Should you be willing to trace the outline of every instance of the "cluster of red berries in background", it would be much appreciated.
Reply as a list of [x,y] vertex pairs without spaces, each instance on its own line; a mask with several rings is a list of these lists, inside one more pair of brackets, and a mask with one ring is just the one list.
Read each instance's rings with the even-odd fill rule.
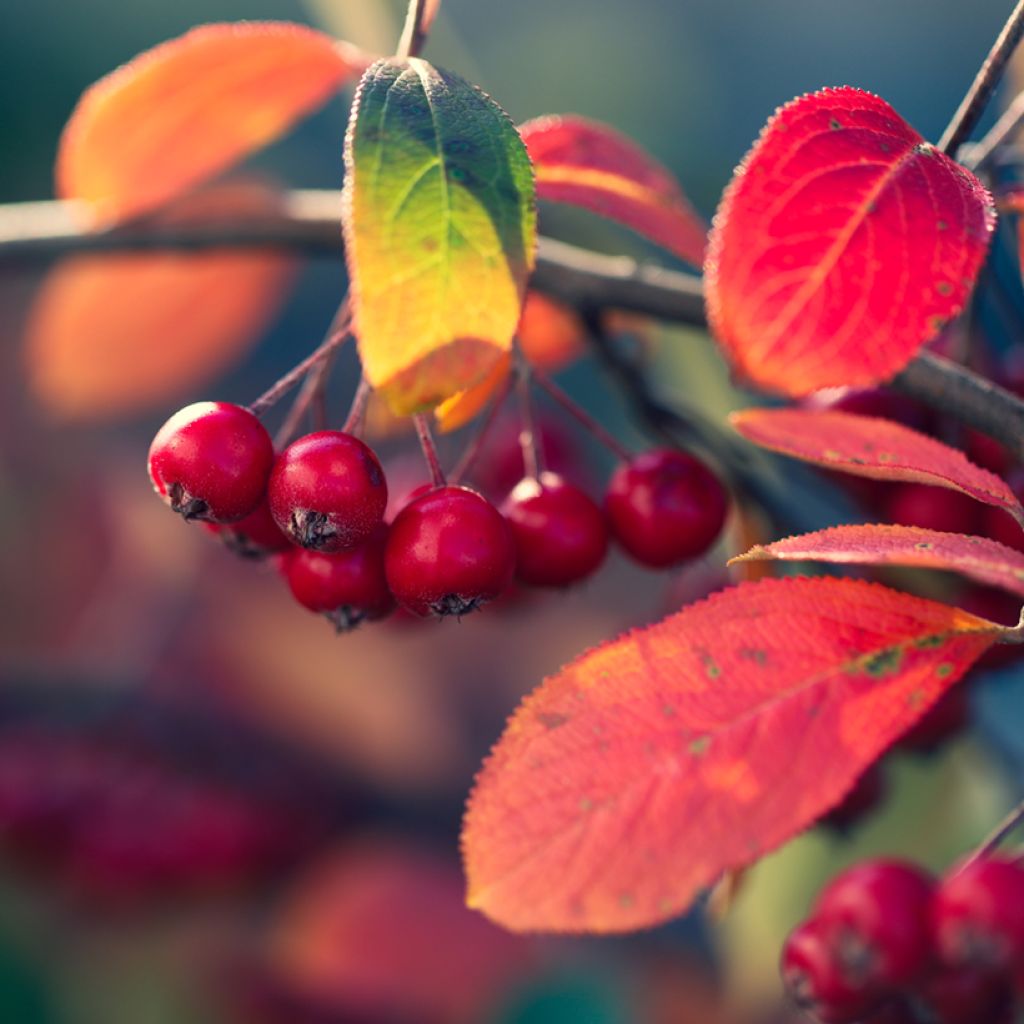
[[969,859],[938,881],[916,865],[896,860],[877,860],[860,863],[837,876],[820,894],[811,915],[790,934],[781,953],[781,974],[789,996],[797,1005],[824,1024],[1009,1024],[1024,978],[1024,867],[1016,860],[994,855]]
[[353,434],[329,429],[307,434],[277,453],[267,431],[249,409],[226,403],[202,402],[178,411],[158,432],[149,451],[149,474],[159,495],[187,520],[200,520],[241,553],[253,556],[276,555],[294,597],[308,609],[325,615],[341,630],[388,615],[398,605],[419,616],[462,615],[499,596],[515,578],[528,586],[565,587],[585,579],[600,567],[612,538],[637,562],[656,569],[676,565],[703,554],[718,538],[728,510],[727,494],[717,476],[695,456],[678,450],[650,450],[619,466],[610,479],[603,508],[584,490],[552,471],[521,479],[498,507],[469,487],[438,484],[416,488],[390,522],[385,521],[389,486],[376,454]]

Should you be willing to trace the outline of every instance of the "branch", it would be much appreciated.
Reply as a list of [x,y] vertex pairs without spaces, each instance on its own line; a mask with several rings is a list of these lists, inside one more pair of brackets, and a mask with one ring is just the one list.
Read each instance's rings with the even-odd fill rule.
[[[0,206],[0,268],[45,263],[66,255],[169,250],[202,251],[227,248],[267,248],[291,250],[307,256],[339,258],[343,255],[337,191],[295,191],[287,194],[281,215],[241,221],[209,221],[201,225],[161,226],[141,221],[106,232],[92,234],[80,228],[74,203],[51,201]],[[646,314],[658,320],[705,326],[702,282],[698,276],[586,250],[549,238],[541,238],[532,286],[587,313],[613,308]],[[892,386],[994,437],[1024,459],[1024,401],[957,364],[923,352],[894,380]]]
[[939,149],[955,158],[959,146],[966,141],[979,119],[1024,31],[1024,0],[1018,0],[984,63],[938,144]]

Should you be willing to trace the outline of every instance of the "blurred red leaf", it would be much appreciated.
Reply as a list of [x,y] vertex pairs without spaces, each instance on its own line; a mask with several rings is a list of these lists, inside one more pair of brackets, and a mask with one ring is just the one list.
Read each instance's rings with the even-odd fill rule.
[[270,142],[324,102],[348,79],[360,73],[370,61],[355,48],[301,25],[270,22],[203,25],[155,47],[98,81],[83,94],[63,133],[57,159],[57,193],[62,197],[89,201],[96,224],[107,224],[151,211]]
[[960,451],[890,420],[828,410],[788,409],[748,409],[731,415],[730,422],[745,438],[761,446],[829,469],[875,479],[909,481],[943,487],[962,492],[979,501],[1005,510],[1024,523],[1024,510],[1011,489],[1002,479],[970,462]]
[[1002,628],[954,608],[860,581],[821,578],[760,581],[721,592],[658,623],[591,651],[542,684],[517,710],[477,780],[465,817],[463,839],[469,904],[513,930],[618,932],[652,925],[684,911],[701,888],[777,846],[843,799],[861,773],[926,711],[992,643]]
[[575,115],[548,115],[524,123],[519,129],[534,165],[538,198],[581,206],[625,225],[699,268],[703,262],[708,226],[693,209],[672,173],[633,141],[605,125]]
[[[35,301],[26,332],[26,358],[31,387],[51,412],[65,418],[106,419],[138,412],[188,394],[237,359],[258,337],[280,306],[293,277],[295,262],[290,256],[268,251],[209,250],[199,253],[163,253],[78,257],[65,261],[47,277]],[[280,210],[280,194],[262,184],[242,181],[214,185],[187,195],[157,216],[160,224],[211,223],[219,218],[258,217]]]
[[954,571],[986,585],[999,587],[1024,597],[1024,554],[988,538],[943,532],[909,526],[880,524],[876,525],[843,525],[756,546],[731,560],[729,564],[762,561],[816,561],[840,564],[900,565]]
[[782,107],[767,124],[724,194],[712,227],[705,270],[708,316],[714,333],[739,372],[760,388],[799,396],[825,386],[873,384],[891,377],[963,307],[985,255],[996,217],[990,195],[971,174],[927,143],[884,100],[857,89],[839,87],[803,96]]
[[373,1018],[473,1023],[484,1018],[486,1007],[523,970],[529,949],[522,939],[502,931],[464,908],[461,877],[456,867],[430,853],[398,841],[377,839],[353,844],[307,873],[282,911],[273,941],[272,964],[285,982],[315,1002],[354,1012],[372,1012]]

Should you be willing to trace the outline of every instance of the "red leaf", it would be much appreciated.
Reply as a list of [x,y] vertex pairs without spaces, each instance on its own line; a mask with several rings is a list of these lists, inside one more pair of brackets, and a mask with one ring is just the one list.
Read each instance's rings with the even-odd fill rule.
[[483,1005],[522,971],[530,950],[524,940],[500,930],[465,909],[457,866],[398,840],[363,839],[336,853],[308,872],[284,907],[273,944],[273,966],[290,986],[324,1006],[354,1015],[358,1020],[439,1021],[468,1024],[486,1016]]
[[753,547],[745,553],[732,559],[730,563],[773,560],[786,561],[816,561],[840,564],[899,565],[955,571],[985,585],[999,587],[1024,597],[1024,554],[988,538],[936,531],[917,527],[881,524],[877,525],[844,525]]
[[714,221],[705,269],[708,316],[713,331],[740,373],[762,389],[799,396],[825,386],[873,384],[890,378],[964,306],[986,252],[996,218],[990,195],[975,178],[925,141],[883,100],[853,88],[838,88],[800,97],[780,109],[768,123],[727,188]]
[[944,487],[962,492],[981,502],[1004,509],[1024,524],[1024,510],[1010,488],[1001,478],[971,463],[960,451],[890,420],[827,410],[795,409],[750,409],[733,414],[730,419],[734,427],[746,438],[763,447],[834,470],[876,479],[910,481]]
[[107,224],[153,210],[275,139],[324,102],[345,82],[364,68],[369,60],[355,48],[303,26],[287,23],[207,24],[153,48],[97,82],[83,94],[64,131],[57,158],[57,188],[59,196],[89,201],[95,222]]
[[698,267],[703,263],[708,227],[690,205],[673,174],[629,138],[602,124],[577,116],[549,115],[524,123],[519,129],[534,165],[538,198],[581,206],[625,225]]
[[513,930],[618,932],[652,925],[684,911],[701,888],[781,844],[840,801],[866,767],[916,721],[996,639],[1001,628],[957,609],[860,581],[821,578],[760,581],[721,592],[656,624],[589,652],[540,686],[516,712],[479,776],[464,819],[463,841],[469,904]]
[[[138,412],[186,396],[239,358],[259,337],[280,306],[294,277],[295,261],[291,255],[271,251],[226,249],[192,253],[149,253],[75,257],[64,262],[48,275],[34,303],[26,332],[26,358],[31,387],[52,413],[70,419],[108,419]],[[194,224],[280,215],[281,194],[257,182],[231,181],[208,186],[184,196],[154,217],[155,225]]]

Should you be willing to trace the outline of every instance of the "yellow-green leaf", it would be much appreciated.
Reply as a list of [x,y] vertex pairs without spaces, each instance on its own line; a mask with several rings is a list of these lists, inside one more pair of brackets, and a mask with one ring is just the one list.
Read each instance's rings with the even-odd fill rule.
[[362,76],[345,144],[344,230],[356,328],[365,374],[397,414],[426,410],[481,380],[511,345],[534,256],[536,237],[533,177],[527,152],[508,116],[489,97],[459,77],[417,58],[378,61]]

